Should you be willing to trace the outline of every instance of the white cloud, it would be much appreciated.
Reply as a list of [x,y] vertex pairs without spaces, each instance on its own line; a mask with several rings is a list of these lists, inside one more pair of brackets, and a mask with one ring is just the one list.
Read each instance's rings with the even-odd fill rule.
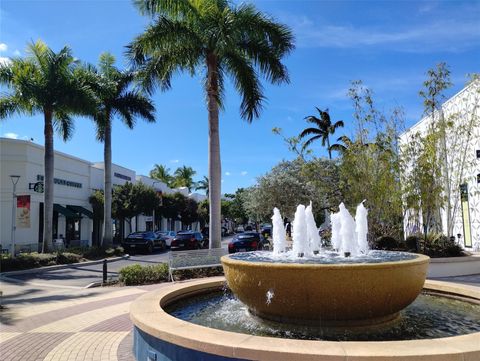
[[438,17],[433,21],[407,25],[400,27],[391,27],[387,24],[383,26],[356,26],[349,24],[342,25],[332,24],[320,24],[304,16],[297,16],[287,15],[283,16],[286,22],[293,26],[299,47],[306,47],[345,48],[386,47],[405,52],[456,51],[474,47],[480,45],[480,26],[478,26],[478,19],[469,18],[469,13],[462,17]]
[[19,135],[15,133],[11,132],[7,132],[9,133],[5,133],[4,132],[3,137],[11,139],[18,139],[19,137]]
[[243,176],[244,176],[248,174],[248,172],[247,171],[243,171],[240,173],[242,177]]
[[169,161],[171,162],[169,163],[176,163],[174,164],[179,163],[179,160],[178,159],[174,159]]
[[21,56],[21,52],[19,50],[15,50],[13,53],[14,56]]
[[228,172],[225,172],[226,177],[227,176],[230,176],[231,174],[231,173],[227,171]]
[[11,63],[11,59],[7,57],[0,57],[0,65],[7,65]]
[[7,51],[8,47],[5,43],[0,43],[0,52],[4,52]]

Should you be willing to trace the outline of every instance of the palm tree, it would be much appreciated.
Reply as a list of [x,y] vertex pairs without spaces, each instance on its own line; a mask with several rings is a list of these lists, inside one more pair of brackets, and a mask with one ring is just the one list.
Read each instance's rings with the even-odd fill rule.
[[53,216],[54,179],[54,127],[66,142],[73,133],[74,125],[71,116],[75,114],[87,114],[95,104],[94,95],[90,88],[76,77],[74,73],[80,63],[73,58],[71,49],[65,45],[57,54],[40,40],[27,46],[27,57],[13,59],[9,62],[0,64],[0,83],[12,91],[0,97],[0,119],[6,118],[16,113],[31,115],[43,113],[45,142],[44,157],[44,190],[43,251],[48,250],[51,246],[53,238],[52,230]]
[[197,182],[196,185],[195,190],[204,190],[206,194],[207,198],[209,195],[209,181],[208,177],[204,176],[203,175],[203,179]]
[[303,147],[304,149],[313,142],[319,139],[321,140],[323,146],[327,145],[329,155],[329,159],[332,159],[331,152],[330,144],[329,135],[334,133],[337,128],[345,126],[342,120],[338,121],[332,124],[329,113],[328,109],[323,111],[317,107],[316,108],[320,116],[320,118],[312,115],[305,117],[306,121],[314,124],[316,127],[307,128],[303,130],[299,137],[302,139],[309,135],[314,135],[304,143]]
[[173,185],[176,187],[187,187],[189,192],[190,192],[193,187],[194,187],[195,183],[193,180],[193,176],[197,173],[196,172],[192,167],[185,166],[184,164],[184,166],[177,168],[175,172],[174,171],[174,176]]
[[88,72],[83,73],[86,79],[90,82],[98,100],[96,109],[91,115],[95,122],[97,133],[97,139],[104,143],[104,192],[105,196],[104,209],[103,236],[103,245],[107,246],[112,244],[112,235],[113,231],[112,226],[112,145],[111,141],[112,133],[112,124],[115,116],[118,116],[121,120],[128,128],[132,129],[135,124],[135,118],[138,117],[150,122],[155,122],[155,108],[151,99],[144,94],[137,90],[132,90],[131,86],[134,79],[134,74],[129,71],[121,71],[114,66],[115,62],[114,56],[108,53],[103,53],[100,57],[98,66],[98,70],[91,66],[88,68]]
[[289,81],[287,70],[280,60],[293,49],[293,36],[289,28],[274,21],[249,4],[234,5],[226,0],[188,0],[168,1],[134,0],[135,4],[142,13],[152,17],[152,24],[129,45],[128,53],[134,64],[138,67],[143,85],[147,90],[152,91],[158,83],[163,90],[170,88],[172,76],[177,72],[186,71],[192,75],[205,74],[204,87],[207,103],[209,131],[209,177],[210,220],[209,225],[210,247],[220,247],[221,235],[221,172],[219,130],[219,111],[225,91],[224,84],[226,78],[230,77],[233,84],[242,97],[240,116],[250,122],[260,114],[264,98],[259,75],[263,75],[271,83],[278,84]]
[[168,168],[164,165],[155,164],[153,169],[149,172],[150,177],[159,180],[163,182],[169,186],[171,186],[172,181],[173,181],[172,177],[170,173],[170,169]]

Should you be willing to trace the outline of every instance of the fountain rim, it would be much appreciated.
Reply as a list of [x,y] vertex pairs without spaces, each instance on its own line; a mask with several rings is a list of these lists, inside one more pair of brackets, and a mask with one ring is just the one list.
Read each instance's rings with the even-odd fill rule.
[[[480,358],[480,347],[478,343],[480,332],[464,335],[441,338],[403,341],[325,341],[303,340],[257,336],[214,329],[184,321],[168,314],[162,307],[183,298],[220,289],[226,284],[225,277],[213,277],[211,278],[170,284],[158,290],[146,293],[133,302],[130,309],[130,317],[135,327],[166,342],[182,347],[222,356],[249,359],[263,359],[290,360],[294,353],[297,360],[310,360],[314,356],[328,356],[331,361],[343,361],[347,356],[353,360],[362,360],[366,358],[401,358],[405,361],[413,360],[430,361],[437,360],[439,356],[459,357],[466,354]],[[480,288],[471,286],[439,281],[426,280],[424,289],[460,299],[469,299],[473,302],[480,302]]]
[[315,269],[319,268],[326,269],[346,269],[344,268],[354,269],[358,268],[365,269],[381,269],[401,266],[402,265],[408,266],[409,265],[429,263],[431,258],[425,255],[406,252],[402,252],[414,255],[417,257],[411,259],[405,260],[391,261],[372,263],[353,262],[345,263],[316,263],[274,262],[264,262],[241,260],[231,258],[232,254],[222,256],[221,259],[222,264],[226,263],[252,267],[263,267],[267,266],[276,269],[290,268]]

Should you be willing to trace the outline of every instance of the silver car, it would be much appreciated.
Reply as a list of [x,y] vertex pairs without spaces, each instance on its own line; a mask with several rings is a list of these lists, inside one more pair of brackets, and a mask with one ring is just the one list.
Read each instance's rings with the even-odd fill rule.
[[154,233],[158,236],[156,237],[161,237],[165,239],[166,245],[168,248],[169,246],[170,248],[172,239],[176,236],[176,232],[174,231],[158,231]]

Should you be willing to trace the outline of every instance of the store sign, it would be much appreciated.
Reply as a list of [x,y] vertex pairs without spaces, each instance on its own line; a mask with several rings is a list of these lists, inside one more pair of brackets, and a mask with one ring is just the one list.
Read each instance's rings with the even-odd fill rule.
[[116,172],[114,172],[114,176],[121,179],[128,181],[131,181],[131,177],[129,176],[124,175]]
[[[56,178],[54,178],[54,184],[57,184],[71,187],[78,188],[82,188],[82,183],[72,181]],[[44,181],[44,176],[40,175],[37,175],[37,181]]]
[[16,227],[19,228],[30,228],[30,195],[19,195],[15,198],[17,199],[16,216]]

